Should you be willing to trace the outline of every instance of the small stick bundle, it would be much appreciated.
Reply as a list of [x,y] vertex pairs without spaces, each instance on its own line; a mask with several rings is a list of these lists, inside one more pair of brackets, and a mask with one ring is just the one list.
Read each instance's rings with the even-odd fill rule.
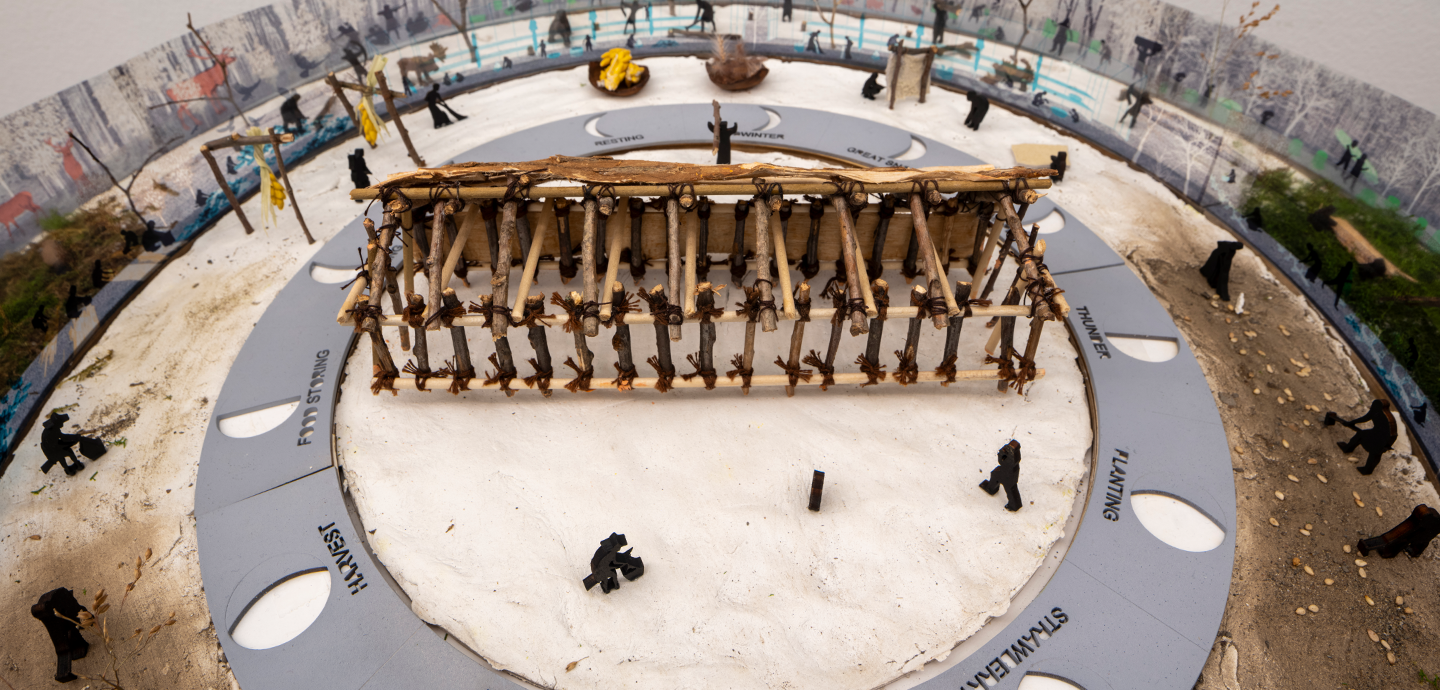
[[580,364],[576,363],[574,358],[567,358],[564,364],[576,372],[575,378],[564,387],[571,392],[591,392],[590,382],[593,376],[593,352],[589,350],[583,324],[586,314],[586,303],[580,293],[571,291],[567,301],[557,292],[552,294],[551,303],[565,310],[568,318],[562,327],[564,331],[573,335],[577,356],[580,360]]
[[695,372],[681,376],[687,381],[699,375],[708,391],[714,389],[717,375],[714,365],[713,351],[716,338],[716,328],[712,318],[724,315],[724,310],[715,307],[715,296],[720,289],[707,282],[702,282],[697,287],[696,307],[700,322],[700,349],[698,354],[687,355],[687,360],[696,368]]
[[866,352],[857,357],[856,363],[867,376],[868,380],[862,387],[873,385],[885,380],[887,373],[884,365],[880,363],[880,348],[889,302],[887,282],[882,279],[876,279],[872,285],[872,292],[877,308],[877,315],[870,320]]
[[655,386],[657,391],[663,393],[670,390],[676,371],[673,363],[671,351],[671,341],[669,336],[671,307],[664,286],[656,285],[652,291],[648,292],[641,288],[640,295],[647,303],[654,321],[657,355],[650,357],[647,361],[657,372],[658,381]]
[[698,224],[697,243],[696,270],[698,281],[706,282],[711,263],[708,246],[709,222],[712,209],[712,201],[702,196],[698,202],[697,213]]
[[570,209],[572,202],[567,198],[558,196],[555,200],[554,212],[557,224],[558,251],[557,256],[560,266],[559,270],[563,283],[567,284],[577,274],[572,240],[570,234]]
[[781,197],[777,195],[766,198],[757,197],[756,210],[756,267],[757,277],[754,284],[759,319],[763,332],[774,332],[778,327],[778,319],[773,298],[773,286],[771,268],[771,245],[772,241],[771,212],[779,210]]
[[823,391],[828,390],[828,386],[835,384],[834,375],[835,371],[834,364],[847,315],[846,287],[841,279],[830,283],[821,297],[830,297],[834,304],[834,311],[831,321],[831,330],[827,353],[823,361],[813,348],[803,359],[803,363],[814,367],[823,376],[819,387]]
[[799,368],[805,325],[810,319],[809,313],[811,305],[810,288],[809,283],[803,283],[798,287],[795,300],[798,316],[794,324],[791,337],[788,362],[780,359],[777,355],[776,365],[783,369],[789,377],[789,382],[786,387],[787,397],[793,397],[797,382],[801,380],[808,382],[813,370]]
[[[946,376],[941,386],[947,386],[956,380],[956,364],[958,357],[958,345],[963,325],[964,319],[972,313],[970,296],[972,288],[971,283],[957,282],[955,290],[956,300],[965,305],[958,316],[949,319],[941,363],[936,369],[936,373]],[[932,286],[932,294],[938,286]]]
[[633,350],[629,326],[625,320],[625,315],[635,310],[635,303],[630,301],[630,296],[624,289],[622,284],[617,281],[612,283],[611,312],[610,320],[606,323],[607,327],[613,327],[617,330],[612,340],[612,345],[616,352],[618,361],[614,364],[618,375],[612,383],[621,391],[628,391],[632,389],[632,382],[638,376],[633,359]]
[[422,296],[412,292],[407,292],[407,307],[400,314],[415,334],[415,341],[412,349],[413,361],[405,365],[404,372],[415,376],[417,389],[425,392],[425,381],[433,376],[428,357],[428,342],[426,330],[424,326],[426,308]]
[[646,206],[644,200],[638,197],[631,197],[628,201],[628,210],[631,223],[630,240],[630,246],[628,250],[628,262],[632,279],[638,283],[645,275],[646,265],[643,248],[642,224]]
[[799,266],[803,276],[808,281],[818,274],[820,267],[818,252],[821,224],[825,210],[825,199],[821,197],[807,197],[806,198],[809,203],[809,212],[810,224],[806,247],[806,252]]
[[735,228],[733,239],[732,250],[729,257],[730,272],[733,279],[738,285],[748,271],[748,266],[746,261],[744,239],[746,221],[751,207],[750,201],[745,199],[738,199],[734,205]]
[[895,381],[901,385],[908,385],[916,382],[918,377],[918,366],[917,362],[918,340],[925,311],[925,307],[928,301],[926,287],[921,285],[915,285],[911,292],[911,305],[918,308],[915,316],[909,319],[908,329],[905,344],[902,350],[896,350],[895,354],[899,360],[895,374]]
[[850,217],[846,195],[836,194],[830,198],[839,216],[842,233],[840,239],[848,300],[847,305],[851,320],[850,332],[853,337],[868,331],[865,321],[867,308],[859,286],[861,279],[857,263],[854,227]]
[[[446,287],[442,294],[443,309],[436,313],[443,326],[450,331],[455,356],[454,364],[449,367],[453,378],[449,391],[456,395],[463,390],[468,390],[468,380],[475,377],[475,371],[469,351],[465,328],[459,325],[453,324],[453,319],[465,313],[465,308],[461,304],[453,288]],[[512,362],[509,372],[512,379],[515,374]],[[507,389],[507,395],[514,395],[503,382],[502,389]]]
[[882,195],[880,204],[877,210],[878,220],[874,235],[872,254],[869,264],[868,273],[875,278],[881,277],[883,273],[882,255],[888,232],[888,227],[894,215],[896,206],[896,196],[891,194]]
[[398,395],[392,382],[400,376],[379,328],[379,308],[370,306],[368,298],[360,297],[352,311],[356,319],[361,325],[360,330],[369,334],[374,358],[372,393],[378,395],[381,390],[390,390],[393,395]]
[[537,387],[545,397],[551,397],[549,383],[553,376],[553,366],[549,350],[546,326],[538,319],[545,314],[543,295],[531,295],[526,297],[524,306],[523,317],[519,325],[528,326],[528,339],[537,357],[527,360],[535,370],[535,374],[523,379],[527,387]]

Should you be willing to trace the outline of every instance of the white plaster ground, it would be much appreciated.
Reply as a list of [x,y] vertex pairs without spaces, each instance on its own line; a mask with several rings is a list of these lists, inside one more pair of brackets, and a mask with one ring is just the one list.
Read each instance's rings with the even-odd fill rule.
[[[135,679],[140,687],[223,687],[233,683],[207,623],[195,550],[192,488],[200,446],[220,388],[245,337],[289,277],[302,269],[319,245],[305,246],[291,215],[282,212],[278,227],[246,237],[231,214],[195,242],[187,255],[167,266],[117,317],[81,366],[113,348],[114,360],[94,379],[63,382],[43,404],[44,410],[78,402],[72,422],[130,440],[91,466],[94,482],[39,474],[38,425],[17,443],[16,459],[0,479],[0,561],[12,586],[0,591],[0,622],[9,633],[0,654],[7,681],[23,687],[49,683],[49,641],[24,611],[40,593],[57,586],[115,585],[115,563],[153,546],[158,564],[137,587],[128,610],[161,616],[178,609],[174,647],[152,646],[146,658],[160,657]],[[579,70],[543,74],[450,99],[470,119],[440,131],[428,129],[422,112],[411,123],[417,147],[431,160],[442,161],[489,139],[554,119],[636,105],[711,100],[821,108],[883,122],[937,139],[999,166],[1009,165],[1012,143],[1068,144],[1071,162],[1066,181],[1048,193],[1127,258],[1139,250],[1181,265],[1197,265],[1217,240],[1231,238],[1146,174],[1032,120],[994,107],[978,133],[959,126],[969,106],[961,95],[936,89],[925,105],[903,102],[893,112],[858,96],[864,73],[804,63],[772,64],[770,78],[752,93],[722,93],[708,82],[699,59],[645,59],[656,75],[643,95],[620,102],[595,93]],[[293,182],[316,239],[326,242],[360,208],[343,194],[349,184],[344,155],[354,147],[354,139],[293,169]],[[649,537],[639,550],[654,572],[606,599],[642,599],[646,586],[685,571],[651,553],[664,549]],[[412,168],[394,136],[366,155],[371,168],[382,175]],[[152,179],[185,189],[173,161],[193,154],[184,147],[151,164],[135,189],[152,189]],[[815,459],[794,457],[781,467],[788,482],[807,471]],[[583,564],[601,536],[622,525],[605,519],[602,535],[585,534],[586,549],[573,560]],[[1241,252],[1235,262],[1269,278],[1268,270],[1250,252]],[[443,488],[445,481],[420,460],[409,470]],[[842,470],[828,482],[836,492],[854,485]],[[1394,480],[1407,487],[1425,485],[1413,472]],[[245,204],[249,217],[259,218],[258,197]],[[1216,354],[1197,351],[1199,358],[1225,366]],[[624,494],[600,499],[625,509]],[[1317,318],[1301,296],[1291,295],[1311,318]],[[545,678],[564,678],[563,669],[549,669]],[[1343,353],[1343,343],[1332,336],[1330,346]],[[222,128],[197,138],[211,138],[230,131]],[[300,89],[307,94],[325,87],[317,84]],[[752,160],[746,152],[737,151],[736,161]],[[869,573],[879,579],[899,569]]]

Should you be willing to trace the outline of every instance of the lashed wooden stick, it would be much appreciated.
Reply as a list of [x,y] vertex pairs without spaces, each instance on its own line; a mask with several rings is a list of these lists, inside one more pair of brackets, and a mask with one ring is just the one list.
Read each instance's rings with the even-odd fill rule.
[[[756,218],[756,257],[755,262],[757,277],[754,284],[759,293],[758,300],[761,304],[759,317],[762,330],[766,332],[774,332],[778,327],[777,317],[774,308],[764,306],[773,303],[773,285],[770,266],[772,237],[771,222],[771,207],[768,199],[757,199],[755,204]],[[778,199],[774,200],[778,207]]]
[[[674,388],[691,388],[742,387],[745,383],[738,377],[732,381],[722,377],[707,384],[704,380],[676,378],[670,385]],[[957,371],[954,375],[954,381],[992,381],[998,379],[998,371],[994,369]],[[772,375],[755,375],[750,378],[750,387],[781,386],[789,385],[788,374]],[[867,382],[868,376],[861,372],[842,372],[833,374],[832,385],[862,384]],[[916,383],[943,383],[949,380],[946,372],[925,371],[918,374]],[[633,388],[654,388],[658,379],[654,377],[637,377],[628,383]],[[415,390],[414,378],[396,378],[393,382],[397,390]],[[499,384],[486,382],[482,379],[472,378],[467,381],[471,389],[489,388]],[[569,384],[574,379],[552,379],[552,387],[562,387]],[[592,385],[599,387],[615,387],[614,381],[593,380]],[[808,381],[800,380],[800,385],[818,385],[822,382],[817,376]],[[1046,370],[1037,368],[1035,380],[1044,378]]]
[[[584,224],[582,240],[583,303],[592,304],[598,302],[598,289],[596,281],[597,268],[595,264],[599,213],[597,200],[593,198],[586,198],[583,203],[584,213]],[[583,331],[585,336],[593,337],[599,334],[599,318],[587,314],[583,319]]]
[[[869,331],[865,321],[869,306],[863,299],[859,284],[862,279],[859,275],[855,250],[854,231],[848,209],[848,203],[844,195],[838,194],[831,197],[831,201],[839,216],[842,233],[840,241],[845,272],[847,297],[852,309],[849,315],[851,322],[850,332],[853,337]],[[857,301],[865,305],[865,309],[854,308]]]
[[[678,307],[681,299],[681,287],[680,242],[679,199],[673,196],[666,199],[665,206],[667,229],[667,252],[668,302],[671,307]],[[667,322],[668,338],[674,342],[679,342],[682,336],[681,327],[683,316],[678,317],[671,315]]]

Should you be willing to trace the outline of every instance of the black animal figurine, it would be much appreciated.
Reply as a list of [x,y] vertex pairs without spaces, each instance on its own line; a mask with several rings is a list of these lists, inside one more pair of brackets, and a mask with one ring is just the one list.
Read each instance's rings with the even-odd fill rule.
[[42,425],[41,448],[47,459],[41,466],[42,472],[47,473],[58,462],[68,476],[73,476],[84,469],[84,465],[77,457],[72,447],[78,444],[81,454],[94,461],[108,452],[102,440],[62,432],[63,424],[71,419],[66,415],[53,412]]
[[615,572],[618,568],[626,579],[632,581],[642,576],[645,570],[641,557],[632,555],[633,548],[621,553],[620,548],[628,545],[624,534],[613,533],[603,540],[591,560],[591,572],[582,581],[588,591],[598,584],[605,594],[621,586]]
[[992,470],[989,478],[978,485],[988,494],[994,496],[1003,486],[1007,497],[1006,510],[1013,512],[1019,510],[1023,504],[1018,487],[1018,477],[1021,459],[1021,445],[1013,439],[998,450],[998,466]]
[[1228,286],[1231,266],[1235,253],[1244,247],[1242,242],[1219,241],[1206,262],[1200,269],[1201,274],[1205,277],[1208,285],[1225,301],[1230,301]]
[[1380,536],[1360,540],[1356,546],[1361,556],[1369,556],[1371,551],[1377,552],[1380,557],[1388,559],[1397,556],[1402,550],[1412,558],[1419,558],[1428,546],[1440,533],[1440,513],[1424,504],[1413,508],[1411,515],[1398,525]]
[[875,100],[875,96],[879,94],[885,87],[878,83],[879,72],[871,73],[862,87],[862,96],[869,100]]

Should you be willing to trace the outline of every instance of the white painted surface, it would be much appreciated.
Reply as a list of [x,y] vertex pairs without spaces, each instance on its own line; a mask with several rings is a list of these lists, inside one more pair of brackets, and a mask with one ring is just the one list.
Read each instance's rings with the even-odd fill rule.
[[331,575],[327,568],[290,577],[269,590],[250,606],[233,630],[232,637],[238,644],[249,649],[262,650],[279,646],[297,637],[315,621],[324,609],[331,589]]
[[1055,233],[1063,229],[1065,225],[1065,217],[1058,209],[1052,211],[1043,218],[1033,223],[1040,226],[1039,232],[1043,235]]
[[1078,686],[1061,679],[1050,676],[1037,675],[1032,673],[1027,673],[1021,680],[1018,690],[1084,690]]
[[222,418],[218,420],[218,426],[221,432],[230,438],[248,438],[260,435],[276,427],[289,418],[300,402],[296,400],[258,410]]
[[310,276],[318,282],[329,284],[342,284],[356,278],[356,269],[352,267],[331,267],[318,264],[311,264],[310,271]]
[[1177,341],[1166,338],[1141,338],[1106,334],[1106,336],[1117,349],[1130,357],[1144,361],[1155,363],[1169,361],[1178,355],[1179,350]]
[[1136,492],[1132,494],[1130,500],[1136,516],[1149,532],[1166,544],[1178,549],[1191,552],[1205,552],[1218,547],[1224,540],[1225,535],[1222,528],[1187,502],[1165,494]]

